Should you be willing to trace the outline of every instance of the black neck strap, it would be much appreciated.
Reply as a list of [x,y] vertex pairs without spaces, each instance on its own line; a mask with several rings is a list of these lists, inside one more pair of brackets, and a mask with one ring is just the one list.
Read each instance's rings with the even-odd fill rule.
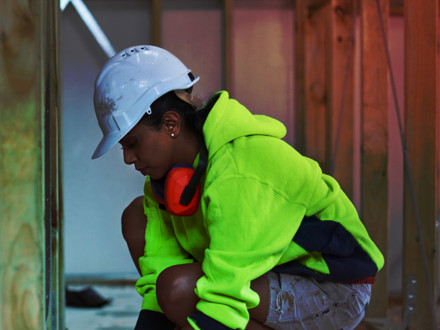
[[203,137],[200,142],[200,147],[199,160],[195,170],[188,184],[182,193],[180,200],[180,204],[187,206],[191,201],[196,193],[197,187],[207,167],[208,161],[208,151],[205,144]]

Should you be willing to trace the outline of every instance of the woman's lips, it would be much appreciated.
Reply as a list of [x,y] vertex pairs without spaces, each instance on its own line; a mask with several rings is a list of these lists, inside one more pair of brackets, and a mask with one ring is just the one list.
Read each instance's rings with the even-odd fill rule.
[[144,176],[148,175],[149,168],[147,167],[143,168],[137,170],[142,173]]

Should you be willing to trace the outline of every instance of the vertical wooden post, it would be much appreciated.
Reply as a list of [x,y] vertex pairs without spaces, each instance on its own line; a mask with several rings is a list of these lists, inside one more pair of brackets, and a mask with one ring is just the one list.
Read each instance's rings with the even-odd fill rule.
[[[437,195],[437,165],[438,139],[437,125],[438,113],[438,58],[439,54],[438,45],[438,6],[438,0],[425,0],[422,5],[418,0],[405,0],[404,5],[405,33],[405,133],[408,155],[416,201],[420,217],[420,224],[424,245],[423,249],[427,259],[427,270],[424,264],[419,244],[420,240],[416,224],[416,219],[411,196],[411,186],[406,174],[404,184],[404,213],[403,280],[404,306],[403,311],[409,322],[409,329],[434,329],[434,313],[431,308],[433,302],[428,297],[435,297],[436,268],[436,232],[435,228]],[[412,286],[415,296],[414,309],[410,311],[409,296],[409,290]],[[431,283],[427,283],[425,271],[429,274]],[[415,281],[415,285],[411,285],[411,276]]]
[[[58,138],[57,121],[52,121],[50,126],[46,121],[57,116],[57,74],[56,70],[57,46],[57,23],[58,3],[50,3],[46,0],[39,0],[30,2],[10,2],[10,6],[3,6],[0,15],[1,26],[0,57],[0,233],[0,329],[49,329],[62,328],[62,308],[60,304],[64,291],[60,292],[62,275],[58,251],[60,240],[58,202],[58,155],[57,148]],[[55,237],[58,241],[53,244]]]
[[327,35],[327,20],[330,7],[328,3],[320,3],[315,6],[307,8],[307,14],[305,18],[305,69],[304,75],[305,85],[304,95],[305,101],[304,117],[306,123],[302,129],[304,132],[304,154],[318,162],[326,173],[328,171],[328,167],[325,161],[326,151],[326,126],[325,121],[327,106],[328,106],[327,99],[326,70],[325,47]]
[[152,17],[152,26],[151,24],[152,32],[152,44],[157,46],[161,46],[161,42],[162,30],[161,26],[162,16],[162,1],[160,0],[152,0],[151,4],[152,6]]
[[225,89],[231,93],[233,93],[233,78],[232,80],[233,72],[233,16],[234,0],[224,0],[223,20],[224,32],[223,54],[224,62],[224,75],[223,79],[225,87]]
[[43,120],[44,190],[45,209],[44,214],[46,247],[45,256],[46,290],[46,329],[65,329],[64,319],[65,293],[63,251],[62,202],[61,177],[61,117],[60,113],[61,103],[58,86],[60,76],[59,69],[59,32],[59,1],[50,2],[46,0],[42,2],[45,12],[45,19],[41,21],[41,35],[43,39],[43,47],[41,51],[41,74],[43,78],[41,107],[44,111]]
[[[331,35],[329,39],[327,55],[330,62],[327,66],[329,70],[328,74],[329,102],[329,110],[327,114],[327,151],[326,160],[327,164],[334,164],[333,175],[339,182],[343,189],[351,199],[353,196],[353,141],[354,137],[353,132],[353,62],[352,57],[347,67],[347,59],[352,46],[353,4],[353,0],[331,0],[331,6],[329,24],[330,22],[329,30]],[[341,104],[342,104],[343,114],[339,130],[338,129]],[[338,141],[336,141],[337,133],[339,133]],[[334,156],[336,147],[338,153]]]
[[[388,71],[386,54],[376,1],[361,1],[362,42],[361,49],[361,127],[362,131],[361,140],[361,217],[370,235],[385,256],[387,251],[388,221],[388,122],[387,114],[388,110]],[[379,318],[386,318],[388,301],[387,272],[384,268],[378,275],[373,290],[372,298],[368,312],[368,316]],[[386,30],[388,26],[389,0],[380,0],[384,23]]]
[[296,0],[295,5],[295,81],[295,133],[294,144],[296,149],[301,152],[305,153],[305,102],[306,104],[305,95],[306,85],[305,78],[306,57],[305,54],[305,29],[307,10],[307,0]]

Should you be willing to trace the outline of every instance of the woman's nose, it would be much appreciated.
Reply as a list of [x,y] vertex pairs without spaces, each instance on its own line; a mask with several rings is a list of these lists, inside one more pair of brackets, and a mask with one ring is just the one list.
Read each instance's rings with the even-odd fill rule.
[[128,165],[134,164],[136,160],[135,153],[129,150],[123,149],[123,154],[124,162]]

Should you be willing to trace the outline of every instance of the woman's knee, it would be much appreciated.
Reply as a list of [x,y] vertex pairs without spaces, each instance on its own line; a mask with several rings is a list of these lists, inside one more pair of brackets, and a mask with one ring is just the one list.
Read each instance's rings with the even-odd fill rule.
[[198,301],[199,300],[194,291],[197,281],[203,274],[200,263],[195,263],[191,264],[177,265],[165,269],[158,277],[156,283],[157,297],[159,305],[167,317],[174,322],[180,325],[184,324],[188,316],[195,312],[195,307]]
[[144,232],[146,225],[146,217],[144,213],[143,204],[143,196],[139,196],[132,201],[124,210],[122,214],[121,221],[121,227],[123,236],[126,241],[130,240],[133,234],[140,232]]

